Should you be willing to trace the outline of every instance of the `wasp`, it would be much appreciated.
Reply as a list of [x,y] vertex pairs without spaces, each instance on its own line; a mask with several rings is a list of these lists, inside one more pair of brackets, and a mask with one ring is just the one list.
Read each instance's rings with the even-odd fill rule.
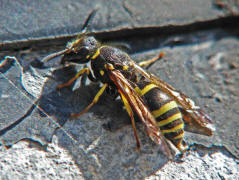
[[163,152],[171,159],[173,155],[171,146],[176,147],[181,153],[185,152],[188,148],[183,138],[185,130],[210,136],[216,130],[210,117],[197,106],[193,100],[159,78],[143,69],[144,66],[150,65],[162,57],[162,53],[157,57],[147,61],[144,61],[138,64],[132,60],[128,54],[119,48],[109,45],[103,44],[97,40],[93,36],[81,35],[75,40],[69,42],[64,50],[52,54],[44,58],[41,62],[45,63],[58,56],[62,55],[62,63],[71,63],[84,64],[87,66],[82,69],[71,79],[67,82],[58,86],[58,88],[62,88],[68,86],[81,76],[86,75],[92,81],[102,83],[102,87],[95,96],[92,102],[81,112],[72,114],[72,117],[79,116],[88,111],[93,105],[97,103],[100,97],[104,92],[109,90],[114,92],[116,96],[120,96],[126,110],[130,117],[134,133],[136,140],[137,148],[140,149],[140,141],[136,131],[135,120],[135,113],[142,121],[148,135],[155,143],[159,144]]

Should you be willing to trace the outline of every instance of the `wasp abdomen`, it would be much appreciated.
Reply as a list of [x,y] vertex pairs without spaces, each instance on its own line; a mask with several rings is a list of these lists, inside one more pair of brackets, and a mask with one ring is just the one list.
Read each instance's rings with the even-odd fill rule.
[[158,126],[165,137],[166,138],[172,142],[180,151],[184,151],[187,147],[183,141],[184,131],[184,124],[181,113],[176,102],[165,93],[161,91],[157,85],[147,82],[140,82],[136,84],[139,86],[135,88],[135,89],[145,101],[148,107],[154,116],[158,124]]

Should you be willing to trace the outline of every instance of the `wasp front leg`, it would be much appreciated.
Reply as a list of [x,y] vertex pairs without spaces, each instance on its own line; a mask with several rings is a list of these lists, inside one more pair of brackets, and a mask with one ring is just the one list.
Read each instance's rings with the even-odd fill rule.
[[89,76],[90,74],[90,69],[88,68],[84,68],[78,72],[74,77],[67,82],[58,86],[57,88],[60,89],[64,87],[66,87],[70,85],[77,79],[85,73]]

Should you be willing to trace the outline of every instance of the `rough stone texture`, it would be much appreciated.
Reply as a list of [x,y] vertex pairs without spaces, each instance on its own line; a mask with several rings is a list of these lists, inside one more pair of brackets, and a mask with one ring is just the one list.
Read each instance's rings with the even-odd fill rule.
[[[22,83],[25,80],[22,80],[23,74],[27,74],[29,71],[26,73],[22,73],[23,71],[19,62],[17,61],[5,74],[1,74],[0,81],[0,87],[1,85],[0,94],[1,113],[0,120],[0,125],[1,129],[8,126],[15,120],[22,117],[26,112],[29,108],[34,107],[33,104],[38,96],[34,97],[30,96],[24,89],[25,88]],[[57,126],[51,120],[45,121],[39,121],[40,118],[39,111],[35,111],[37,116],[33,117],[27,117],[20,123],[8,133],[6,134],[8,138],[4,139],[4,143],[8,144],[12,144],[24,138],[28,138],[39,139],[36,137],[40,136],[47,142],[51,141],[51,137],[54,131]],[[43,87],[38,85],[44,85],[44,78],[41,78],[41,80],[31,78],[33,79],[28,79],[28,83],[30,83],[32,88],[32,93],[37,88]],[[0,133],[3,138],[5,134]]]
[[220,151],[216,151],[212,153],[209,152],[209,154],[205,154],[199,150],[200,151],[195,151],[191,152],[189,156],[185,157],[184,162],[182,163],[169,163],[162,168],[153,175],[148,178],[146,178],[147,180],[160,179],[179,179],[222,179],[235,180],[239,178],[239,170],[238,161],[236,161],[231,157],[224,153]]
[[76,164],[75,164],[73,159],[68,155],[67,151],[54,144],[54,140],[52,143],[48,145],[47,149],[43,149],[38,144],[34,144],[33,143],[31,147],[28,142],[21,142],[15,145],[10,149],[6,151],[1,152],[0,157],[0,171],[1,179],[61,179],[84,179]]
[[[79,169],[74,160],[65,149],[58,146],[56,137],[54,137],[52,144],[51,142],[45,150],[37,144],[30,144],[27,142],[21,142],[15,145],[9,150],[1,152],[0,157],[0,161],[1,179],[85,179],[82,173],[83,170]],[[182,160],[185,162],[175,162],[166,164],[159,170],[145,179],[149,180],[154,179],[223,179],[234,180],[239,178],[239,161],[235,161],[229,154],[219,150],[212,151],[202,150],[199,147],[199,150],[193,150]],[[126,178],[116,178],[121,175],[114,174],[106,179],[128,179]],[[98,175],[92,179],[102,179],[102,176]],[[97,156],[91,155],[93,159],[97,160]],[[134,168],[132,167],[127,169],[132,172]],[[141,164],[145,163],[145,159]],[[99,165],[103,165],[100,162]]]

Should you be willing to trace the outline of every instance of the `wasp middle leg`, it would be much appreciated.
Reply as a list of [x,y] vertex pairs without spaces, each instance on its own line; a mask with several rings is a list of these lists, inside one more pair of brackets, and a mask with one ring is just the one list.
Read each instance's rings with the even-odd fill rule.
[[121,97],[127,112],[128,112],[129,116],[130,116],[133,129],[134,133],[136,139],[137,149],[140,150],[140,143],[139,138],[137,134],[136,128],[135,121],[133,114],[133,112],[127,100],[124,95],[120,92]]
[[91,103],[82,111],[79,113],[73,113],[72,112],[71,117],[76,117],[80,116],[88,111],[93,105],[97,103],[100,97],[106,89],[108,86],[108,84],[104,84],[103,86],[98,92]]

